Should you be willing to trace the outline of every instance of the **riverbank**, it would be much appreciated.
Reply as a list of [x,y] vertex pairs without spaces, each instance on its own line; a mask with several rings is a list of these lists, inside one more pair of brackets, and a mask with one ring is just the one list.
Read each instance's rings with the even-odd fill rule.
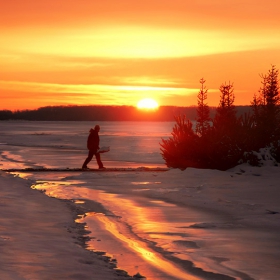
[[0,208],[0,246],[1,250],[0,267],[0,279],[10,280],[25,279],[30,279],[47,280],[52,279],[67,280],[71,279],[96,280],[104,279],[109,280],[116,280],[131,279],[131,278],[118,275],[120,273],[114,269],[114,265],[107,258],[84,249],[84,225],[80,225],[74,222],[78,214],[76,209],[70,202],[49,197],[39,191],[30,189],[31,182],[0,171],[0,195],[1,199]]

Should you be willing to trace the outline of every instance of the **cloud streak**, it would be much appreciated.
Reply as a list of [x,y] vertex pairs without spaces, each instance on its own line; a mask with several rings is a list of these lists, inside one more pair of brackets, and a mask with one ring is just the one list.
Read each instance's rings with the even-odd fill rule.
[[103,105],[107,104],[112,105],[123,105],[123,104],[135,106],[140,99],[147,97],[151,97],[160,100],[173,95],[182,96],[192,95],[196,91],[192,89],[180,88],[153,87],[141,86],[121,86],[99,85],[83,85],[59,84],[37,83],[10,81],[8,82],[0,81],[0,90],[7,93],[3,98],[22,99],[23,93],[29,93],[29,98],[39,97],[44,102],[39,106],[46,106],[45,101],[52,101],[52,104],[77,104],[95,105],[98,104]]

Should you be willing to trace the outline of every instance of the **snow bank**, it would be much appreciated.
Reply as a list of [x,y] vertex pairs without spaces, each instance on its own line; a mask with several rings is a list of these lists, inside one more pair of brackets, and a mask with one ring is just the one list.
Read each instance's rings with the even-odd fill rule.
[[83,228],[73,222],[76,214],[71,211],[66,202],[51,198],[37,191],[30,189],[30,182],[13,176],[0,171],[0,184],[1,188],[0,193],[1,200],[0,209],[0,226],[1,230],[0,237],[1,256],[0,263],[0,279],[86,279],[90,280],[111,279],[128,279],[123,277],[118,277],[116,272],[102,256],[98,256],[86,250],[81,246],[76,244],[81,244]]

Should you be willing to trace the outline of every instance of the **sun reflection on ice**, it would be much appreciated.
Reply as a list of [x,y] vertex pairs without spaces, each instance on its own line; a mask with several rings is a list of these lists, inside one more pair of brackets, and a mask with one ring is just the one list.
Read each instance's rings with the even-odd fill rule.
[[[196,280],[201,279],[186,273],[176,266],[168,261],[164,259],[158,254],[149,249],[145,243],[139,240],[133,239],[126,235],[121,232],[116,223],[111,221],[109,217],[103,214],[99,213],[88,213],[86,218],[95,218],[102,223],[107,231],[111,233],[114,237],[123,242],[130,248],[136,252],[137,252],[139,256],[146,260],[151,264],[156,267],[168,274],[177,278],[181,279]],[[90,248],[93,249],[95,248]]]

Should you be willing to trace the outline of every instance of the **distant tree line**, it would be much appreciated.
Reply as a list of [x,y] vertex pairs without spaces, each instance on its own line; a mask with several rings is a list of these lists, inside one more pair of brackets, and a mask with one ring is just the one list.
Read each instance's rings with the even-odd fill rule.
[[[196,106],[188,107],[164,106],[159,107],[157,110],[140,110],[133,106],[101,106],[95,105],[93,106],[51,106],[43,107],[33,110],[26,110],[11,112],[13,111],[5,110],[0,111],[0,120],[19,120],[42,121],[174,121],[174,116],[180,115],[184,115],[191,120],[195,120],[196,116]],[[249,106],[241,106],[237,109],[240,115],[245,111],[249,110]],[[215,108],[209,108],[209,112],[210,116],[214,116]]]
[[231,82],[220,85],[220,102],[215,111],[214,116],[211,116],[209,107],[207,104],[207,91],[204,78],[200,80],[201,87],[197,97],[198,103],[196,111],[196,126],[191,122],[186,115],[178,115],[174,118],[176,122],[172,132],[172,136],[168,139],[163,139],[161,143],[161,153],[168,167],[184,169],[188,167],[205,168],[224,170],[231,168],[243,162],[247,162],[252,165],[260,165],[260,159],[257,153],[261,148],[268,148],[276,161],[280,163],[280,102],[279,83],[278,76],[279,72],[273,65],[266,75],[261,75],[262,82],[259,94],[254,96],[249,111],[245,111],[241,114],[237,115],[237,107],[234,106],[234,88]]

